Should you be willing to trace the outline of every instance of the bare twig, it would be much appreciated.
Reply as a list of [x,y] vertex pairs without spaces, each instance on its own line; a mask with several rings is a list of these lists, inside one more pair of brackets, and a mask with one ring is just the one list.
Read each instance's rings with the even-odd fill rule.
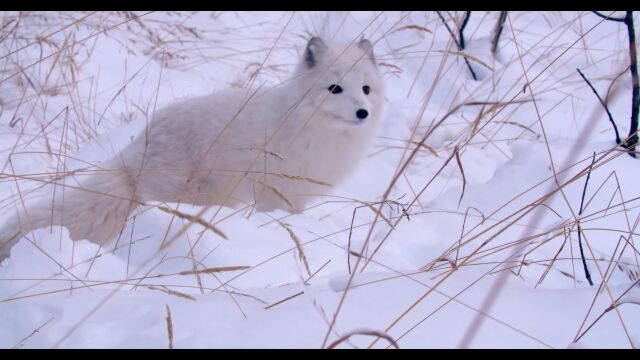
[[507,14],[507,11],[502,11],[501,10],[500,15],[493,34],[491,51],[494,57],[495,57],[500,37],[503,29]]
[[602,14],[597,11],[592,11],[594,14],[598,16],[607,20],[619,22],[625,22],[625,18],[618,18],[612,17],[605,15]]
[[626,11],[626,14],[624,18],[617,18],[604,15],[596,11],[592,11],[596,15],[607,20],[624,23],[627,26],[629,46],[630,68],[632,80],[632,107],[629,132],[626,143],[623,145],[632,157],[636,158],[635,150],[639,139],[637,132],[638,132],[638,117],[640,105],[640,88],[638,76],[636,44],[633,17],[633,11]]
[[630,155],[635,158],[636,157],[635,152],[636,145],[638,141],[638,119],[640,103],[640,88],[638,75],[636,46],[634,25],[633,18],[633,11],[627,11],[625,21],[628,31],[630,62],[630,67],[633,87],[632,90],[632,108],[629,135],[630,138],[625,146],[628,150]]
[[[585,272],[585,276],[591,286],[593,286],[593,282],[590,275],[586,261],[583,248],[582,241],[582,235],[581,237],[582,229],[579,221],[577,222],[578,234],[578,242],[582,260],[583,266]],[[588,171],[583,190],[579,213],[579,216],[581,216],[583,212],[584,200],[586,194],[587,186],[589,181],[592,168],[595,161],[595,157],[596,153],[594,151],[593,155],[592,162]]]
[[464,36],[463,32],[467,25],[471,14],[471,11],[465,11],[465,16],[459,30],[459,41],[461,49],[463,51],[465,47]]
[[[439,11],[435,11],[447,29],[456,45],[457,48],[460,52],[464,49],[453,32],[444,18]],[[465,62],[467,66],[468,67],[473,79],[477,81],[478,79],[471,65],[466,57],[463,57]]]
[[614,129],[615,133],[616,141],[617,144],[621,144],[621,142],[618,130],[612,115],[609,110],[608,107],[596,90],[590,82],[580,70],[579,68],[575,69],[577,70],[581,77],[585,80],[598,99],[601,104],[604,108]]

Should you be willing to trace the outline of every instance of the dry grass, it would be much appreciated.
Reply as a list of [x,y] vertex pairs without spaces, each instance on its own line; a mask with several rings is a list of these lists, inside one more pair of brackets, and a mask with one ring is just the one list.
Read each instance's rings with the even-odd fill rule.
[[391,345],[397,349],[399,349],[399,346],[395,340],[390,336],[382,332],[374,330],[355,330],[348,333],[337,339],[333,342],[327,346],[327,349],[334,349],[340,344],[346,341],[351,337],[355,335],[362,335],[373,336],[377,338],[381,338],[387,340]]
[[168,304],[167,303],[166,308],[167,315],[166,318],[167,327],[168,339],[168,345],[169,349],[173,349],[173,323],[172,321],[170,309]]
[[211,231],[222,238],[226,240],[228,239],[227,235],[226,235],[220,230],[210,223],[201,218],[202,217],[195,216],[181,212],[180,211],[163,206],[159,206],[156,208],[166,213],[174,215],[180,218],[200,225]]
[[208,269],[196,270],[185,271],[178,273],[181,275],[204,274],[208,274],[221,272],[234,271],[242,270],[250,268],[250,266],[226,266],[228,267],[206,268]]
[[[175,298],[195,300],[190,291],[224,292],[245,317],[238,296],[264,305],[268,303],[233,287],[237,279],[253,275],[271,278],[262,268],[287,261],[283,255],[297,252],[309,280],[332,260],[343,265],[345,259],[330,259],[312,275],[310,264],[317,255],[306,246],[320,243],[346,253],[349,280],[337,306],[329,311],[322,347],[333,348],[359,333],[376,337],[367,346],[374,347],[381,338],[397,348],[451,302],[459,304],[476,313],[473,320],[459,329],[465,334],[458,346],[471,346],[483,321],[496,323],[546,347],[553,347],[546,340],[492,314],[494,303],[509,276],[534,278],[532,288],[544,287],[557,274],[577,288],[585,284],[577,247],[578,231],[584,243],[586,259],[599,286],[573,340],[585,338],[603,316],[616,316],[621,335],[633,346],[629,322],[618,309],[619,301],[609,283],[615,271],[640,272],[639,254],[635,241],[640,197],[635,189],[623,188],[616,167],[623,155],[614,145],[597,152],[591,168],[591,157],[580,158],[600,130],[608,128],[599,106],[584,106],[593,96],[574,71],[574,63],[581,61],[581,69],[609,74],[591,81],[611,106],[626,95],[624,49],[601,49],[594,30],[603,30],[604,22],[586,21],[590,13],[544,13],[545,33],[535,34],[526,25],[537,14],[508,12],[495,56],[476,56],[457,50],[441,20],[433,12],[400,14],[377,12],[370,15],[350,41],[374,34],[378,64],[388,82],[404,78],[406,97],[418,106],[411,110],[403,139],[383,133],[367,161],[375,161],[384,156],[397,159],[388,183],[375,199],[349,198],[338,194],[306,210],[314,214],[325,211],[326,217],[347,225],[303,242],[295,232],[312,232],[296,222],[296,215],[286,215],[261,224],[258,228],[283,227],[294,245],[282,252],[265,254],[264,260],[248,266],[220,266],[215,256],[195,256],[205,230],[192,240],[186,230],[196,224],[230,242],[237,241],[216,226],[249,211],[253,204],[223,217],[220,207],[207,219],[211,207],[203,207],[195,216],[161,204],[155,207],[170,216],[161,248],[129,273],[121,279],[91,279],[89,270],[108,253],[136,246],[146,238],[134,239],[133,225],[126,244],[117,243],[112,249],[99,248],[92,257],[61,260],[47,253],[36,238],[25,239],[57,266],[58,271],[40,279],[16,276],[1,281],[29,281],[28,286],[1,299],[0,303],[100,287],[113,290],[55,343],[59,346],[118,291],[140,287]],[[57,192],[78,188],[79,179],[102,171],[97,161],[85,161],[81,170],[68,166],[81,161],[71,155],[106,131],[132,123],[135,118],[151,119],[157,106],[184,93],[166,80],[215,62],[222,69],[241,74],[234,78],[222,71],[209,77],[212,89],[232,86],[261,87],[262,81],[281,82],[294,64],[281,62],[303,38],[298,20],[310,34],[322,29],[313,14],[289,13],[263,33],[257,20],[237,29],[212,27],[206,30],[193,24],[194,13],[47,13],[4,13],[0,25],[0,122],[0,136],[11,140],[0,145],[0,153],[7,158],[0,170],[0,185],[14,194],[0,199],[0,211],[20,206],[42,186],[53,184]],[[493,209],[478,210],[465,202],[474,195],[473,155],[488,153],[502,163],[512,160],[511,144],[544,144],[544,158],[552,174],[526,184]],[[378,284],[392,284],[406,278],[423,290],[417,298],[406,301],[408,305],[385,309],[391,320],[380,330],[353,331],[337,325],[343,317],[343,305],[353,289]],[[457,221],[443,253],[425,254],[424,263],[414,269],[398,269],[385,263],[384,249],[400,242],[395,232],[406,221],[428,221],[433,218]],[[114,42],[122,52],[113,58],[144,58],[140,63],[117,62],[116,66],[125,67],[121,79],[109,79],[92,68],[101,42]],[[571,151],[562,152],[549,128],[560,112],[583,129]],[[457,272],[479,267],[482,273],[453,296],[440,290]],[[486,279],[495,279],[489,296],[476,305],[467,304],[457,297]],[[468,47],[482,40],[481,25],[495,22],[498,14],[473,12],[481,21],[471,22],[465,33]],[[451,187],[459,188],[458,208],[437,209],[429,200]],[[356,284],[353,279],[371,266],[389,273],[384,279]],[[583,212],[575,211],[581,199],[574,195],[589,172],[594,174]],[[157,259],[175,242],[188,241],[189,252],[182,257]],[[325,186],[335,185],[294,174],[269,174],[283,179]],[[163,274],[159,269],[172,261],[187,264],[191,270]],[[436,294],[445,294],[447,300],[429,312],[418,312]],[[252,178],[291,207],[292,203],[278,188]],[[453,31],[462,18],[462,12],[442,12]],[[169,305],[165,305],[169,347],[173,349],[173,327]],[[483,75],[477,83],[469,79],[465,60]],[[42,165],[42,172],[23,172],[24,164],[31,161]],[[305,290],[271,303],[266,310],[305,294]],[[168,236],[175,217],[184,221],[179,231]],[[345,14],[335,32],[352,23],[351,14]],[[194,275],[197,287],[180,282],[186,275]],[[264,151],[256,154],[254,164],[267,156],[281,157]],[[362,242],[362,249],[351,249],[352,235]],[[393,41],[404,35],[413,40],[398,46]],[[618,34],[609,27],[602,37],[614,39]],[[438,142],[433,139],[448,130],[447,141]],[[385,212],[394,204],[403,208],[386,216]],[[18,343],[19,348],[48,321]],[[358,254],[353,269],[348,253]],[[50,284],[60,284],[58,289],[39,289]],[[231,14],[211,14],[213,21]],[[116,154],[117,143],[104,151]],[[378,230],[382,235],[377,244],[372,241]],[[612,253],[599,250],[617,244]],[[601,301],[614,305],[599,310]],[[84,278],[75,274],[88,266]],[[405,78],[409,70],[416,72],[414,78]],[[145,93],[135,93],[140,88],[153,89]],[[406,193],[400,205],[396,195]],[[433,283],[422,280],[427,273]],[[365,206],[369,213],[355,211]]]
[[37,328],[32,331],[29,335],[19,341],[16,345],[11,348],[13,349],[17,349],[23,347],[26,342],[42,330],[45,326],[51,322],[55,318],[50,318],[45,322]]
[[301,260],[302,261],[309,276],[311,276],[311,273],[307,257],[305,254],[300,240],[290,227],[286,224],[282,222],[278,221],[278,222],[282,227],[286,229],[291,239],[294,243],[298,251],[300,261]]

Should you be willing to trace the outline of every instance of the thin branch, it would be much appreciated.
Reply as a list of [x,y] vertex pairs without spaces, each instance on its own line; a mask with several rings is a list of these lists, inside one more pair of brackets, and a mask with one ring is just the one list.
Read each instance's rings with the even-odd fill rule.
[[495,57],[497,50],[499,39],[502,32],[507,15],[507,11],[501,11],[500,14],[498,21],[495,28],[493,37],[491,51],[494,57]]
[[[451,36],[459,51],[462,51],[463,49],[460,43],[448,24],[439,11],[435,11],[447,29]],[[466,64],[473,78],[473,79],[477,81],[478,79],[467,58],[463,57]]]
[[604,108],[614,129],[615,133],[616,141],[617,144],[621,144],[621,142],[618,130],[612,115],[609,110],[608,107],[596,90],[590,82],[580,70],[578,67],[576,70],[589,86],[596,96],[601,104]]
[[638,130],[638,116],[640,104],[640,89],[638,77],[635,32],[633,18],[633,11],[626,11],[626,14],[624,18],[618,18],[606,16],[596,11],[591,11],[596,15],[607,20],[624,23],[626,25],[628,32],[630,67],[633,88],[632,89],[632,107],[629,132],[626,143],[623,145],[627,150],[630,156],[636,158],[635,150],[639,139],[637,132]]
[[598,16],[607,20],[619,22],[625,22],[626,20],[626,18],[620,18],[610,17],[602,14],[597,11],[592,11],[594,14]]
[[465,11],[465,16],[459,30],[459,43],[462,51],[465,47],[464,36],[463,32],[466,27],[470,17],[471,13],[471,11]]
[[635,151],[636,145],[638,142],[638,136],[637,132],[638,128],[638,119],[640,103],[640,89],[638,76],[637,61],[636,44],[633,17],[633,11],[627,11],[625,21],[628,31],[630,62],[630,67],[633,87],[632,92],[632,108],[630,125],[629,136],[628,134],[629,139],[625,146],[628,150],[630,155],[636,159]]
[[[586,278],[591,286],[594,285],[589,272],[584,254],[582,242],[582,236],[581,238],[582,229],[578,220],[577,224],[578,230],[578,240],[581,256]],[[594,151],[593,155],[592,162],[589,168],[585,182],[579,212],[579,216],[581,216],[583,212],[584,201],[586,193],[587,187],[589,181],[592,168],[595,161],[595,157],[596,153]]]

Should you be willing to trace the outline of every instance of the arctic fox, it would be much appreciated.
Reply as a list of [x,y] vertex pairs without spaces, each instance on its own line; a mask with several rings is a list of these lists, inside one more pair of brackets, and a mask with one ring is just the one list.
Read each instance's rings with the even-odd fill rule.
[[35,204],[18,207],[0,229],[0,261],[9,256],[11,247],[30,231],[50,225],[67,226],[72,240],[86,239],[104,245],[116,237],[135,208],[148,202],[173,202],[207,206],[218,205],[233,207],[253,204],[260,212],[278,208],[298,213],[316,196],[325,194],[344,179],[367,152],[383,115],[384,107],[384,83],[376,65],[371,41],[364,39],[352,44],[327,43],[318,36],[309,40],[302,57],[290,80],[269,89],[231,89],[174,103],[158,111],[143,132],[115,157],[102,164],[97,171],[78,186],[66,187],[64,197],[51,191]]

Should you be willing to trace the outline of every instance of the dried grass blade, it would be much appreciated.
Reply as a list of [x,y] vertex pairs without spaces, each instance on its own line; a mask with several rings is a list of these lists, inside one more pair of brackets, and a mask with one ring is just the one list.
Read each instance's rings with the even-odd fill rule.
[[222,267],[208,268],[200,270],[193,270],[183,271],[179,273],[179,275],[183,275],[204,274],[208,274],[213,273],[233,271],[244,270],[250,268],[250,266],[229,266],[225,267]]

